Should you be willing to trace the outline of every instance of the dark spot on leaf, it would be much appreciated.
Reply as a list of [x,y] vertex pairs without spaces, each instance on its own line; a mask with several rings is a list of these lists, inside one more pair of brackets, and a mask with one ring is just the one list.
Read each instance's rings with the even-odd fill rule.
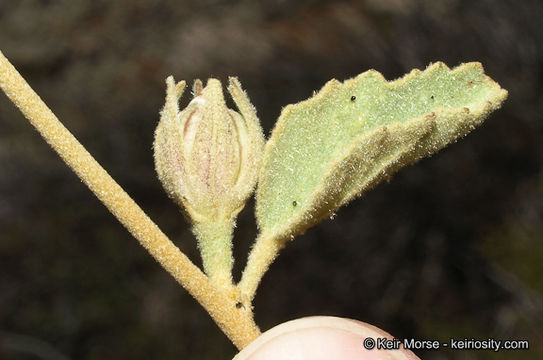
[[435,112],[432,112],[428,114],[424,117],[431,119],[431,118],[435,118],[436,114],[435,116]]
[[434,99],[434,95],[433,94],[430,98],[433,100]]
[[237,309],[241,309],[243,306],[244,305],[240,302],[237,302],[235,306],[236,306]]
[[294,207],[298,205],[297,201],[293,201],[292,204]]
[[356,96],[354,95],[352,95],[350,99],[351,101],[355,101],[356,100]]

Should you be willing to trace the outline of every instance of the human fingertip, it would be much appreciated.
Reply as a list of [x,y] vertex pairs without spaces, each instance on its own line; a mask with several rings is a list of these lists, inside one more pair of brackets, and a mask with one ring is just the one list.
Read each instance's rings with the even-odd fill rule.
[[375,326],[354,320],[328,316],[314,316],[285,322],[267,331],[241,351],[233,360],[280,360],[284,359],[295,360],[303,360],[310,359],[314,360],[335,359],[363,360],[380,359],[414,360],[419,358],[412,352],[401,348],[397,350],[391,350],[375,349],[375,341],[379,338],[385,338],[394,339],[391,335]]

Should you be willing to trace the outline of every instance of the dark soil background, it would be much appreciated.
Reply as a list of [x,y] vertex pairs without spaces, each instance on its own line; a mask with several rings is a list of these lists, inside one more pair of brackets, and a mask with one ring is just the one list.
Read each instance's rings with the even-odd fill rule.
[[[0,48],[79,140],[190,258],[201,263],[188,225],[155,176],[152,157],[152,138],[164,97],[164,79],[172,73],[178,80],[238,75],[256,107],[267,135],[284,105],[305,99],[332,77],[342,80],[374,67],[390,80],[440,59],[452,67],[467,61],[482,61],[487,74],[509,91],[509,100],[480,129],[436,155],[400,172],[391,180],[339,211],[335,219],[318,225],[288,245],[263,280],[255,302],[256,320],[263,330],[290,319],[317,314],[344,316],[369,322],[403,338],[432,339],[466,338],[529,339],[529,352],[417,352],[425,359],[543,359],[543,72],[543,4],[540,0],[506,1],[431,0],[303,1],[226,1],[212,0],[60,1],[0,1]],[[0,100],[0,359],[229,359],[237,352],[202,308],[157,264],[57,157],[3,94]],[[256,233],[252,202],[241,214],[236,231],[237,277]]]

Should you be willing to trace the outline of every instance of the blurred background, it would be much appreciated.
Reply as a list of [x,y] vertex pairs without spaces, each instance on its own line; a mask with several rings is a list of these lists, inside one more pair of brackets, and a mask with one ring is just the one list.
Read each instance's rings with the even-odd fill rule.
[[[284,105],[304,100],[331,78],[347,79],[373,67],[390,80],[440,59],[452,67],[467,61],[482,61],[487,74],[510,92],[506,104],[473,133],[438,154],[398,173],[394,178],[338,212],[336,219],[324,222],[289,244],[264,278],[255,301],[256,322],[265,330],[292,318],[321,314],[348,317],[369,322],[401,338],[432,339],[466,338],[529,339],[530,351],[504,352],[462,351],[416,352],[425,359],[543,359],[543,26],[542,1],[443,0],[290,1],[282,0],[246,1],[197,0],[67,1],[0,1],[0,48],[71,131],[175,243],[197,264],[201,263],[189,226],[162,188],[154,172],[152,153],[153,134],[164,99],[164,79],[171,73],[178,79],[238,76],[255,105],[267,136]],[[237,351],[200,306],[142,248],[57,157],[4,95],[0,95],[0,359],[230,359]],[[256,232],[252,201],[240,215],[235,235],[236,271],[238,278]],[[191,97],[186,93],[182,105]]]

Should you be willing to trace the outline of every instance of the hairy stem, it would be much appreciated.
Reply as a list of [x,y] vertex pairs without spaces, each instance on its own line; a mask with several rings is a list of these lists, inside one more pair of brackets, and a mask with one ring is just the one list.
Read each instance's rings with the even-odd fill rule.
[[251,302],[255,295],[258,286],[262,278],[268,269],[270,265],[275,259],[280,251],[285,245],[286,239],[282,238],[278,238],[272,235],[263,234],[261,233],[257,238],[253,247],[249,255],[247,264],[243,272],[241,280],[237,286],[243,298]]
[[232,275],[233,260],[232,249],[232,236],[234,225],[234,219],[225,219],[220,221],[195,222],[193,226],[193,232],[197,237],[204,268],[206,274],[208,275],[212,282],[224,288],[233,288]]
[[208,312],[221,329],[240,350],[261,334],[254,321],[250,308],[239,308],[235,305],[240,301],[229,291],[225,291],[214,284],[176,247],[158,227],[96,161],[64,126],[9,62],[0,51],[0,87],[47,142],[98,198],[141,244]]

